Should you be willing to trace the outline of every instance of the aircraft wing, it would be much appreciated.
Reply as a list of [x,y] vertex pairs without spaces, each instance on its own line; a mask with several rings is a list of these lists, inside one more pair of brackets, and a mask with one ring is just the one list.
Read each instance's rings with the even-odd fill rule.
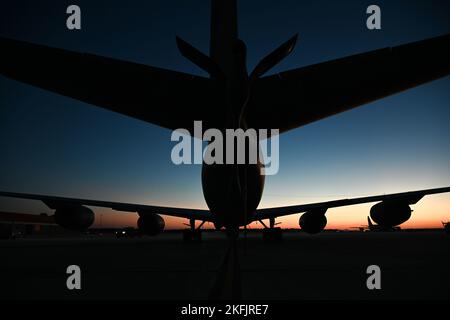
[[117,211],[130,212],[136,212],[140,214],[151,213],[170,216],[190,219],[191,218],[198,220],[210,222],[215,222],[214,217],[208,210],[168,207],[134,204],[102,201],[83,199],[69,198],[41,195],[5,192],[0,192],[0,196],[5,197],[33,200],[38,200],[43,202],[51,209],[56,209],[61,206],[68,205],[77,205],[110,208]]
[[261,209],[256,210],[254,217],[254,221],[273,218],[282,216],[306,212],[309,211],[325,212],[328,208],[333,208],[366,203],[384,201],[390,201],[403,203],[409,205],[416,203],[426,195],[450,192],[450,187],[446,187],[440,188],[422,190],[391,194],[364,197],[349,199],[344,199],[324,202],[307,204]]
[[249,127],[256,128],[278,128],[280,133],[362,105],[379,99],[414,87],[450,74],[450,34],[438,37],[389,48],[381,49],[288,71],[265,77],[255,81],[252,94],[247,109],[247,122]]
[[215,81],[211,79],[159,68],[88,54],[74,52],[0,37],[0,74],[13,79],[72,98],[173,130],[179,128],[192,129],[194,120],[203,120],[205,127],[219,127],[221,116],[213,106],[217,98]]

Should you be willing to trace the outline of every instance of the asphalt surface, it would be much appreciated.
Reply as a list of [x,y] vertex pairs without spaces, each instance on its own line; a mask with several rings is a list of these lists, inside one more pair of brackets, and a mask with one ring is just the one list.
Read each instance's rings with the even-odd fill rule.
[[[427,299],[431,298],[450,299],[450,236],[441,231],[431,232],[405,232],[388,233],[332,232],[312,236],[298,232],[285,232],[283,242],[269,243],[262,241],[260,233],[250,233],[246,242],[240,238],[237,245],[237,254],[241,295],[243,299]],[[181,233],[166,233],[153,238],[147,237],[136,239],[117,239],[111,236],[88,236],[65,239],[21,239],[0,241],[0,299],[208,299],[213,287],[218,285],[217,276],[223,277],[224,256],[228,249],[228,241],[222,233],[204,233],[202,243],[184,243],[181,239]],[[66,283],[68,276],[66,270],[69,265],[78,265],[81,270],[81,290],[67,290]],[[365,284],[369,275],[365,272],[369,265],[379,265],[381,272],[381,290],[369,290]]]

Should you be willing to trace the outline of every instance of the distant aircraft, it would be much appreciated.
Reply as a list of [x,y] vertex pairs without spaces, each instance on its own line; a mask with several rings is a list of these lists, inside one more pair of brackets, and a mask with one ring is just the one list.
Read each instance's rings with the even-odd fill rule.
[[450,222],[442,222],[444,229],[446,233],[450,234]]
[[[355,55],[266,76],[267,72],[290,54],[296,45],[297,35],[290,39],[264,58],[249,75],[246,65],[246,45],[238,36],[236,0],[212,0],[210,55],[206,55],[178,37],[176,41],[182,55],[210,74],[209,78],[88,54],[69,51],[0,37],[0,74],[28,84],[170,129],[186,128],[192,133],[194,120],[203,120],[203,129],[217,128],[223,131],[227,128],[279,129],[281,133],[443,77],[450,74],[450,34],[416,42]],[[139,213],[138,227],[142,232],[153,235],[163,231],[165,223],[161,215],[189,218],[193,234],[200,231],[195,228],[195,221],[212,222],[218,228],[226,228],[229,234],[236,235],[240,227],[255,221],[270,220],[263,233],[280,235],[281,230],[275,227],[275,219],[281,216],[303,213],[298,222],[303,230],[312,234],[322,231],[327,224],[326,213],[329,208],[372,202],[379,202],[372,207],[370,217],[382,228],[392,228],[408,220],[411,215],[410,205],[417,203],[425,195],[449,192],[450,187],[306,204],[258,209],[263,192],[264,181],[261,164],[202,165],[202,184],[204,197],[209,210],[155,206],[7,192],[0,192],[1,196],[39,200],[55,211],[54,218],[56,223],[70,229],[87,229],[94,222],[94,212],[86,206],[108,207],[118,211]]]
[[354,227],[356,228],[363,232],[368,231],[374,232],[393,231],[397,231],[401,230],[401,227],[399,226],[386,226],[375,224],[372,221],[370,217],[370,216],[367,217],[368,223],[369,224],[364,226]]

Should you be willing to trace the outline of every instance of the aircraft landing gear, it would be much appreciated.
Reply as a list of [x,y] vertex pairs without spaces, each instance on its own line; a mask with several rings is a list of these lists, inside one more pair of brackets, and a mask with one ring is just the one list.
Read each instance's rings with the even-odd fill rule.
[[268,228],[263,221],[260,221],[263,226],[265,227],[262,231],[263,240],[269,242],[278,242],[282,241],[282,229],[274,226],[276,225],[274,217],[269,219],[270,224]]
[[190,229],[184,229],[183,232],[183,241],[188,242],[201,242],[202,240],[202,232],[201,228],[204,224],[205,222],[204,220],[196,229],[195,224],[195,219],[190,219],[190,221],[189,225]]

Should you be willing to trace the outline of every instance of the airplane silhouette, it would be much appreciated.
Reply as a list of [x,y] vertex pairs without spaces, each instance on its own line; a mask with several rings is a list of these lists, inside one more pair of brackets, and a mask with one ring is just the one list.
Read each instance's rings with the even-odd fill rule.
[[447,221],[447,222],[442,221],[443,226],[446,233],[449,234],[450,234],[450,222]]
[[[186,128],[194,135],[193,122],[201,119],[204,129],[217,128],[222,131],[228,128],[278,129],[281,133],[443,77],[450,74],[450,34],[416,42],[372,51],[266,76],[264,75],[292,52],[298,39],[295,35],[260,61],[251,73],[246,72],[246,45],[238,36],[236,0],[212,0],[210,52],[208,56],[177,36],[176,41],[181,54],[209,74],[209,78],[83,53],[79,53],[0,37],[0,74],[19,81],[169,129]],[[261,173],[262,165],[258,164],[202,164],[203,194],[209,210],[155,206],[8,192],[0,192],[0,196],[39,200],[55,211],[55,223],[70,229],[85,229],[92,225],[95,213],[86,206],[108,207],[118,211],[139,213],[138,226],[142,232],[153,235],[163,231],[165,224],[161,214],[189,219],[192,233],[196,232],[195,221],[212,222],[218,228],[224,228],[231,234],[236,234],[240,227],[255,221],[270,220],[263,232],[279,237],[280,229],[275,227],[275,219],[280,216],[303,213],[298,222],[303,230],[311,234],[323,231],[327,222],[325,214],[329,208],[372,202],[379,202],[372,207],[370,217],[383,228],[392,228],[408,220],[411,215],[410,205],[417,203],[425,195],[449,192],[449,187],[392,194],[271,208],[257,209],[263,193],[264,177]]]
[[352,229],[357,229],[361,231],[362,232],[368,231],[375,232],[382,232],[393,231],[397,231],[401,230],[400,226],[384,226],[376,224],[373,223],[369,215],[367,218],[367,220],[368,224],[357,227],[352,227]]

